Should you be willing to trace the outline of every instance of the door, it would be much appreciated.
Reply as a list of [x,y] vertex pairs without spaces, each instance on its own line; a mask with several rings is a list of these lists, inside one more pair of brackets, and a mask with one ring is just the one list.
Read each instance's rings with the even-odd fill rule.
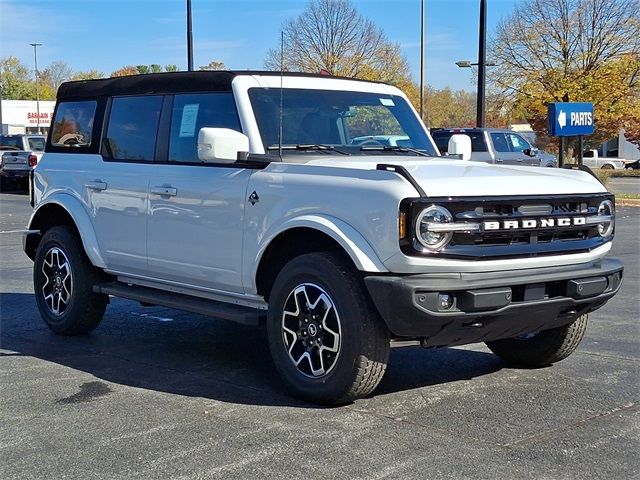
[[537,155],[533,156],[524,153],[525,150],[531,150],[532,148],[529,142],[520,135],[515,133],[507,133],[506,135],[512,155],[513,154],[517,164],[529,166],[540,166],[540,159]]
[[147,240],[148,266],[151,276],[165,281],[198,287],[233,292],[242,292],[241,270],[243,225],[248,183],[251,170],[223,164],[205,163],[199,161],[197,153],[197,140],[199,129],[205,127],[229,128],[241,131],[232,92],[213,93],[175,95],[171,115],[167,161],[156,165],[149,186],[149,210]]
[[490,135],[491,140],[495,154],[495,160],[496,164],[507,165],[522,165],[523,163],[519,155],[512,153],[507,135],[502,132],[491,132]]
[[102,142],[101,151],[103,159],[101,170],[93,173],[86,183],[90,207],[95,217],[96,234],[108,268],[118,272],[145,275],[147,270],[146,233],[147,225],[149,176],[153,170],[156,140],[163,97],[156,95],[141,96],[115,97],[111,102],[105,137]]

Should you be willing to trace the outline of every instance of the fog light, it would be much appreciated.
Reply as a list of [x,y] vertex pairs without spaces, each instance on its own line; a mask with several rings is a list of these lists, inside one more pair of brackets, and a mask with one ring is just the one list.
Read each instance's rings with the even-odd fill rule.
[[453,308],[454,302],[454,296],[450,294],[446,293],[440,293],[438,296],[438,306],[440,310],[449,310]]

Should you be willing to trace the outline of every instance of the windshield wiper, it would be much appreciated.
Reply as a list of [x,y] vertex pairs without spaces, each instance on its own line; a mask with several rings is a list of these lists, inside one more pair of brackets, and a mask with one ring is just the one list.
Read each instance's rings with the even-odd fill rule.
[[[294,145],[289,144],[281,146],[282,150],[292,150],[307,151],[316,150],[314,151],[335,152],[344,155],[350,155],[349,153],[335,148],[335,147],[329,145],[319,144],[300,144]],[[278,145],[272,145],[268,147],[268,150],[277,150],[281,147]]]
[[419,156],[424,156],[429,157],[433,156],[419,150],[407,147],[396,146],[382,145],[379,146],[375,145],[369,146],[363,146],[359,149],[362,151],[388,151],[409,152],[413,153]]

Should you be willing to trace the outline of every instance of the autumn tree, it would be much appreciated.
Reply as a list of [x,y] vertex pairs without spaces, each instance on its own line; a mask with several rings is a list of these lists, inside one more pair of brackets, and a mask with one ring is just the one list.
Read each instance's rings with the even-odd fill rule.
[[640,70],[640,2],[636,0],[525,0],[517,5],[513,13],[498,25],[497,33],[492,42],[492,58],[499,65],[490,72],[494,85],[504,92],[509,92],[515,96],[514,110],[526,118],[541,136],[547,133],[547,103],[554,102],[585,101],[594,103],[596,133],[587,140],[592,146],[616,135],[621,126],[637,117]]
[[86,71],[80,71],[76,72],[72,75],[71,80],[87,80],[104,78],[106,75],[102,72],[94,69]]
[[210,71],[227,70],[227,68],[224,62],[213,60],[206,65],[199,67],[199,70],[204,71]]
[[279,70],[320,73],[325,72],[334,75],[378,81],[394,84],[401,88],[410,86],[414,88],[408,64],[401,52],[398,44],[389,41],[382,30],[358,12],[349,0],[310,0],[301,15],[293,19],[285,21],[282,28],[284,38],[282,66],[280,48],[270,49],[265,62],[265,67],[271,70]]

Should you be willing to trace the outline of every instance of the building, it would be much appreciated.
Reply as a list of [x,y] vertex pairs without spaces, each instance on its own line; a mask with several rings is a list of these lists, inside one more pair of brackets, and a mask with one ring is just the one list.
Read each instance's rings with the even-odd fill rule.
[[43,133],[47,133],[52,119],[55,103],[55,101],[39,101],[39,108],[40,116],[38,122],[38,102],[29,100],[6,100],[2,99],[0,108],[1,112],[0,118],[1,122],[1,134],[8,134],[33,133],[38,133],[38,129]]

